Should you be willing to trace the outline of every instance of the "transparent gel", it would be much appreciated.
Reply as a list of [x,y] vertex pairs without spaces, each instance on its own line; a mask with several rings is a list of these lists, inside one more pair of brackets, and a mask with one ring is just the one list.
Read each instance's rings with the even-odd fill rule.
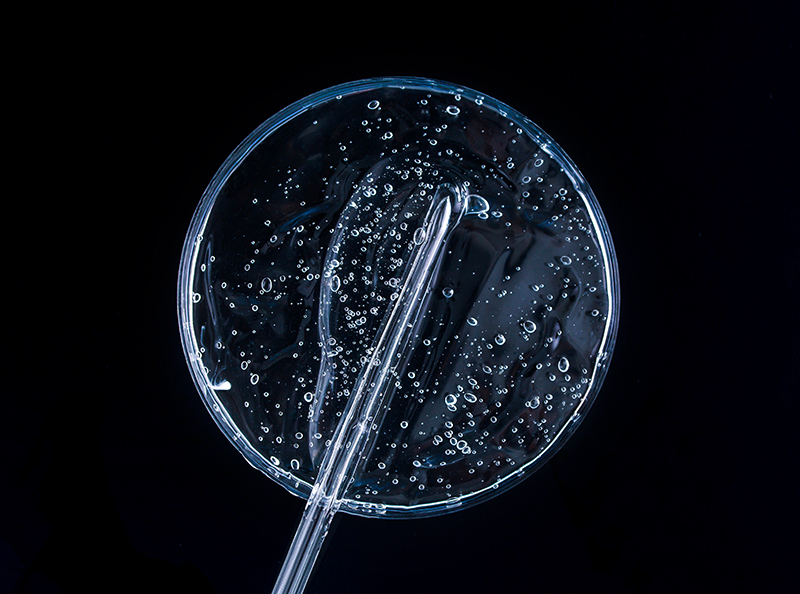
[[479,503],[520,482],[557,451],[583,418],[604,379],[616,335],[619,295],[616,260],[606,223],[591,189],[566,154],[529,119],[496,100],[469,89],[429,79],[383,78],[355,82],[324,90],[290,106],[266,121],[232,153],[207,188],[186,236],[179,277],[178,304],[183,346],[195,383],[216,423],[252,465],[309,502],[274,589],[275,593],[302,592],[335,512],[375,517],[412,518],[441,514]]

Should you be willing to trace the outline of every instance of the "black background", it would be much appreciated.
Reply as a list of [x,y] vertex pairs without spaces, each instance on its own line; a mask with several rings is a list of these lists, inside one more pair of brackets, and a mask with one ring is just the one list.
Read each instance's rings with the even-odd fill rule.
[[619,337],[606,382],[590,414],[567,445],[539,472],[502,496],[460,513],[422,520],[382,521],[340,515],[307,592],[569,592],[784,591],[796,588],[800,547],[798,402],[800,209],[798,132],[800,11],[795,2],[617,3],[587,6],[493,5],[294,7],[281,14],[263,6],[247,11],[188,13],[47,14],[47,28],[25,22],[25,42],[7,56],[8,95],[15,100],[5,119],[17,156],[7,161],[4,267],[4,408],[0,449],[0,590],[27,593],[113,591],[270,592],[304,504],[250,467],[218,430],[195,391],[180,347],[175,302],[177,271],[183,238],[201,194],[229,152],[265,119],[295,100],[335,84],[379,75],[427,76],[467,86],[506,102],[541,125],[577,163],[601,203],[615,241],[623,290]]

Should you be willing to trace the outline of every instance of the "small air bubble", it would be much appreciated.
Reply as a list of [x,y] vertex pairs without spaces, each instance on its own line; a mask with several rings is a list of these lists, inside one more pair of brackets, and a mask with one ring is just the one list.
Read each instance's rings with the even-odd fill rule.
[[540,400],[539,395],[535,396],[530,400],[525,403],[525,404],[528,408],[535,409],[540,405]]
[[329,282],[331,291],[334,293],[338,292],[341,282],[338,276],[339,275],[335,275],[331,277]]

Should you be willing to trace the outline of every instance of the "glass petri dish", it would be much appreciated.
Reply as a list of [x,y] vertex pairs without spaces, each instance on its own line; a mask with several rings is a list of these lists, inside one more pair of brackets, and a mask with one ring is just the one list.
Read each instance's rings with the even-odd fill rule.
[[425,234],[427,206],[442,184],[457,184],[470,203],[448,240],[415,322],[413,337],[390,363],[384,406],[372,426],[373,439],[339,509],[362,516],[423,517],[462,509],[501,493],[531,474],[561,447],[582,420],[597,395],[608,368],[616,336],[619,304],[619,281],[613,245],[603,214],[587,182],[563,150],[532,121],[504,103],[470,89],[437,80],[393,77],[358,81],[329,88],[288,106],[262,124],[230,154],[205,191],[186,236],[179,270],[178,309],[182,344],[194,382],[216,423],[249,463],[299,497],[307,498],[352,390],[369,359],[371,346],[406,281],[411,251]]

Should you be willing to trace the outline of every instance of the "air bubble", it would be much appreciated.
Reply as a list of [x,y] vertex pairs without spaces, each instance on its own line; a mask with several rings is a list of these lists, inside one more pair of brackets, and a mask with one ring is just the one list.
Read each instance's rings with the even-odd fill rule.
[[333,293],[337,293],[340,289],[341,283],[340,279],[338,275],[335,275],[330,278],[329,282],[330,284],[330,288]]

